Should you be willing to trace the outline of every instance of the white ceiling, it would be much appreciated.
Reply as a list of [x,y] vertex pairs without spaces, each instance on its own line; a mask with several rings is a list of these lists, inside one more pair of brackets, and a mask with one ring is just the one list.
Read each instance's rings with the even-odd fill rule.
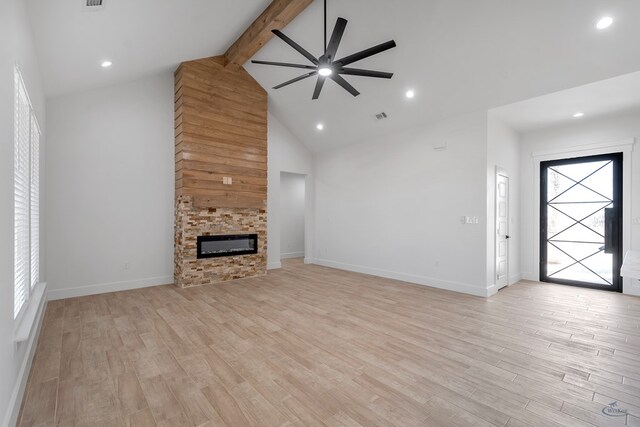
[[[169,70],[174,71],[178,64],[183,61],[222,54],[269,4],[269,0],[104,0],[104,10],[90,13],[81,7],[87,0],[27,0],[27,5],[47,97],[52,97],[131,80]],[[110,69],[101,69],[100,64],[105,58],[114,62]]]
[[[525,133],[546,128],[596,119],[605,116],[630,110],[640,108],[640,71],[585,85],[526,100],[500,107],[491,110],[498,118],[515,130],[521,133]],[[583,117],[572,117],[579,112],[584,113]]]
[[[312,101],[313,78],[276,90],[268,89],[271,110],[299,138],[315,151],[360,141],[415,125],[469,112],[496,107],[640,70],[640,0],[328,0],[330,31],[338,15],[350,20],[338,54],[346,55],[391,39],[397,41],[397,48],[352,65],[356,67],[396,72],[392,81],[345,76],[362,94],[356,99],[332,82],[325,84],[320,100]],[[48,95],[53,96],[132,79],[175,67],[182,60],[221,54],[268,4],[269,0],[106,0],[105,12],[86,13],[80,12],[80,0],[27,0]],[[322,52],[322,0],[316,0],[283,31],[316,56]],[[246,68],[264,87],[269,88],[303,73],[290,69],[248,64]],[[306,63],[305,59],[275,37],[253,59]],[[595,31],[595,23],[603,14],[615,17],[614,25],[606,31]],[[107,57],[115,62],[111,70],[100,69],[98,62]],[[383,110],[390,116],[386,121],[376,122],[373,116]],[[416,89],[416,98],[408,101],[403,95],[408,88]],[[326,128],[321,133],[314,128],[319,121]]]

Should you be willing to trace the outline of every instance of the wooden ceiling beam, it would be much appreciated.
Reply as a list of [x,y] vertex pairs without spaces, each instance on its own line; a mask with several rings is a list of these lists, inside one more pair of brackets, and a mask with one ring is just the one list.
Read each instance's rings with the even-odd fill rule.
[[241,66],[256,53],[273,37],[272,30],[275,29],[281,30],[308,6],[314,1],[312,0],[274,0],[262,13],[228,49],[224,55],[224,59],[225,67],[232,66]]

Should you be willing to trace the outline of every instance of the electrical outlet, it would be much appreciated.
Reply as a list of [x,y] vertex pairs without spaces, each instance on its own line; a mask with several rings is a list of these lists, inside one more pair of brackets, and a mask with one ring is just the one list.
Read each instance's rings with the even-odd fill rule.
[[635,217],[633,221],[633,224],[636,225],[640,225],[640,217]]
[[124,264],[124,270],[128,270],[130,266],[130,265],[129,261],[125,261]]

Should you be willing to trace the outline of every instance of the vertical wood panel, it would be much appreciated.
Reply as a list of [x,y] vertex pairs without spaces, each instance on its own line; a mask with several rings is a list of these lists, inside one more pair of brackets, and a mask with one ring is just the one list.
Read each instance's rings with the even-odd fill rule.
[[[203,207],[238,208],[264,208],[266,204],[266,180],[256,182],[256,178],[266,177],[267,161],[267,93],[243,68],[224,68],[224,57],[213,57],[182,63],[175,72],[175,118],[176,188],[181,195],[196,196],[193,201]],[[221,177],[232,177],[233,185],[223,185]]]

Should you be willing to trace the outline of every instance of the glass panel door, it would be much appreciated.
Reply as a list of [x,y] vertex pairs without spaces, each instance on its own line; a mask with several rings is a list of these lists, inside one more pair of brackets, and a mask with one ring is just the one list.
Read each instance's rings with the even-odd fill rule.
[[579,286],[606,289],[616,291],[620,290],[621,235],[622,217],[621,201],[622,189],[622,153],[614,154],[541,162],[541,254],[540,277],[542,281]]

